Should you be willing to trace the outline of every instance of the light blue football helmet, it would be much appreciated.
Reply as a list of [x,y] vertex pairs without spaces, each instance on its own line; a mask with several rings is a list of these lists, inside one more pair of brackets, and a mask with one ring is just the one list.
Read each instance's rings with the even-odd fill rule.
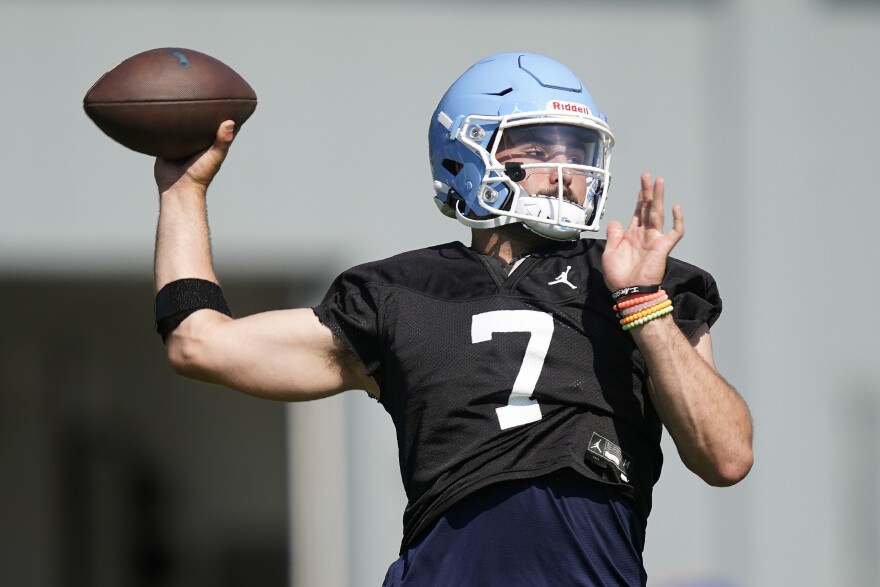
[[[610,183],[610,158],[614,140],[605,115],[599,112],[583,83],[563,64],[544,56],[527,53],[506,53],[488,57],[474,64],[446,92],[433,115],[429,129],[429,152],[436,203],[441,212],[473,228],[491,228],[518,222],[539,235],[556,240],[578,239],[582,231],[598,231]],[[536,133],[564,134],[579,137],[582,157],[564,162],[500,163],[495,157],[499,144],[517,140],[522,135]],[[582,207],[564,197],[561,180],[557,194],[530,194],[519,184],[529,172],[586,176],[587,196]]]

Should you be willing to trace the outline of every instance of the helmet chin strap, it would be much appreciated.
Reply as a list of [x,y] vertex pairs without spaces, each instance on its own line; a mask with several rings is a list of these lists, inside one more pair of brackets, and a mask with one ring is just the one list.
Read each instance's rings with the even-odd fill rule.
[[461,201],[457,201],[455,205],[455,217],[463,224],[471,228],[484,229],[496,228],[505,225],[521,221],[515,218],[499,215],[495,215],[487,219],[473,219],[462,214],[460,207]]

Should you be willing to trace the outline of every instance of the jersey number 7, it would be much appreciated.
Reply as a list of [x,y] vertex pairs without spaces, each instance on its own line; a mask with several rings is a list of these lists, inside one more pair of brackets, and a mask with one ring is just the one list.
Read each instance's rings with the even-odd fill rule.
[[530,336],[524,357],[506,405],[495,409],[502,430],[538,421],[542,418],[540,406],[532,397],[550,345],[554,329],[553,319],[550,314],[531,310],[501,310],[474,315],[472,319],[472,343],[483,343],[491,340],[494,333],[528,332]]

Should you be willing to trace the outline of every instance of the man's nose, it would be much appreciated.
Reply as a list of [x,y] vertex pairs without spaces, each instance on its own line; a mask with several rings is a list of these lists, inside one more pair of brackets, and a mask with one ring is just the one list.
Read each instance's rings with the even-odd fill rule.
[[[550,170],[549,179],[551,183],[555,185],[558,184],[560,175],[560,168],[557,164],[564,164],[569,162],[564,154],[559,154],[548,161],[552,166]],[[563,185],[568,186],[571,184],[572,178],[572,174],[563,172],[561,175],[562,177]]]

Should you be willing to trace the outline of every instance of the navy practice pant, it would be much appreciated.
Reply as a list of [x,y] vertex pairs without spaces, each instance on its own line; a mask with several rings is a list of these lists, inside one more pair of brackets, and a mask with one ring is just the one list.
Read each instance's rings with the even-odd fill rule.
[[453,506],[427,534],[411,547],[389,568],[383,587],[500,586],[504,587],[577,586],[643,586],[647,579],[642,560],[646,522],[635,510],[631,502],[612,488],[571,477],[561,477],[501,483],[477,492]]

